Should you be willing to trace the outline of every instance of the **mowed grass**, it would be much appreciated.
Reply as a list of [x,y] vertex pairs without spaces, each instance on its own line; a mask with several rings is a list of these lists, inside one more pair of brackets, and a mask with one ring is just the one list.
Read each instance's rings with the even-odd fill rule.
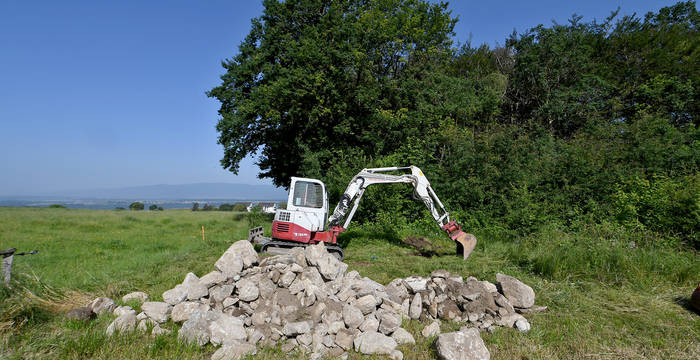
[[[341,237],[341,243],[346,247],[346,263],[362,274],[385,284],[396,277],[428,274],[436,268],[493,282],[498,272],[516,276],[534,288],[537,304],[549,306],[548,312],[526,315],[533,327],[529,333],[520,333],[512,329],[501,329],[492,334],[483,332],[482,336],[494,359],[539,359],[562,358],[591,359],[693,359],[700,355],[700,316],[689,308],[688,297],[700,278],[700,263],[695,252],[652,246],[654,240],[643,233],[631,234],[610,226],[583,227],[574,234],[551,227],[524,238],[510,239],[489,228],[472,231],[480,238],[477,248],[466,263],[453,255],[454,245],[437,231],[406,227],[397,229],[387,225],[366,225],[353,228]],[[204,347],[188,346],[177,341],[177,324],[164,324],[174,333],[155,338],[136,333],[107,338],[104,331],[114,316],[104,315],[90,323],[66,321],[62,313],[97,296],[109,296],[118,301],[126,293],[138,290],[148,292],[153,300],[161,300],[162,292],[181,282],[188,271],[200,276],[212,270],[214,262],[233,241],[247,237],[249,222],[245,217],[228,212],[194,212],[183,210],[156,212],[105,211],[34,208],[0,208],[0,248],[17,247],[20,251],[39,250],[39,254],[15,258],[13,289],[0,290],[0,358],[145,359],[199,359],[207,357],[216,350],[210,344]],[[434,339],[424,339],[419,335],[424,323],[409,320],[403,324],[418,341],[416,345],[400,347],[406,359],[435,359]],[[434,245],[431,249],[420,251],[400,241],[409,235],[426,236]],[[304,358],[302,354],[284,354],[277,348],[267,348],[259,352],[255,359]],[[442,322],[442,332],[458,329],[460,324]],[[201,239],[201,226],[205,226],[206,242]],[[350,358],[363,358],[354,352]]]

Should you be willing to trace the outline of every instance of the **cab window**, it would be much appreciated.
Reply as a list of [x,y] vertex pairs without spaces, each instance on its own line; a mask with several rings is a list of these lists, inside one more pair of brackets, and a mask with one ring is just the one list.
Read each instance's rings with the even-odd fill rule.
[[323,189],[321,184],[304,181],[297,181],[295,184],[293,199],[295,206],[315,208],[322,208],[323,204]]

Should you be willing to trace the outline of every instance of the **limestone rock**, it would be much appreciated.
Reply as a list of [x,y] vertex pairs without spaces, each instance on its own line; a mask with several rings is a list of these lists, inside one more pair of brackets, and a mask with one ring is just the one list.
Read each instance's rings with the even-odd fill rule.
[[118,317],[126,313],[131,312],[133,312],[135,316],[136,314],[136,313],[134,309],[129,306],[120,306],[115,309],[114,308],[113,314],[117,316]]
[[365,332],[354,338],[354,347],[355,351],[365,354],[384,354],[389,355],[392,351],[396,349],[397,345],[396,341],[390,337],[377,332]]
[[212,355],[211,360],[237,360],[245,355],[252,354],[256,354],[257,350],[255,346],[251,344],[243,342],[233,342],[230,344],[224,345],[220,348]]
[[353,304],[362,312],[363,316],[375,311],[376,307],[376,298],[372,295],[366,295],[360,298]]
[[402,320],[401,316],[399,314],[388,312],[384,312],[379,319],[379,324],[378,331],[386,335],[390,335],[400,327]]
[[190,272],[186,275],[185,279],[182,284],[187,295],[187,300],[198,300],[203,297],[208,295],[208,288],[200,282],[200,280],[195,274]]
[[217,319],[214,313],[210,311],[194,311],[188,320],[184,322],[178,333],[178,339],[179,339],[187,343],[195,344],[202,346],[209,342],[211,333],[210,334],[209,326],[211,322]]
[[210,288],[209,289],[209,299],[213,300],[216,303],[221,303],[227,298],[231,295],[235,287],[234,285],[225,284],[221,285],[216,285]]
[[349,330],[344,328],[339,330],[335,336],[335,343],[340,347],[345,350],[349,350],[353,347],[354,338],[353,333]]
[[343,319],[346,325],[350,329],[354,329],[358,327],[364,320],[362,312],[356,307],[347,303],[344,307],[343,305],[342,313]]
[[187,293],[186,288],[179,284],[172,289],[165,291],[162,295],[164,302],[165,302],[171,305],[175,305],[187,299]]
[[160,327],[157,323],[153,328],[151,334],[154,336],[167,335],[171,333],[171,330]]
[[359,329],[363,332],[377,332],[379,327],[379,321],[373,316],[367,316],[364,321],[360,324]]
[[66,313],[66,318],[73,320],[85,321],[89,320],[94,319],[96,315],[91,308],[86,306],[87,307],[82,307],[76,308],[71,310]]
[[283,327],[282,331],[284,335],[290,337],[308,333],[311,331],[312,323],[311,321],[301,321],[297,322],[289,322]]
[[422,312],[422,299],[420,293],[416,293],[413,298],[410,305],[409,312],[409,317],[416,320],[419,319]]
[[515,321],[514,326],[517,330],[521,332],[525,332],[529,331],[531,327],[527,319],[519,319]]
[[478,330],[474,328],[470,328],[463,331],[442,334],[438,336],[436,343],[436,348],[440,359],[445,360],[490,360],[490,354],[479,334]]
[[248,336],[245,330],[243,320],[224,313],[216,313],[214,316],[216,320],[210,321],[209,326],[210,342],[215,345],[225,344],[224,345],[230,344],[235,341],[245,341]]
[[136,291],[137,292],[132,292],[123,296],[122,301],[126,303],[127,302],[132,300],[136,300],[140,303],[142,303],[150,299],[148,294],[144,292]]
[[248,302],[253,301],[258,298],[259,294],[259,290],[255,283],[249,280],[245,279],[241,279],[236,285],[238,296],[240,300]]
[[430,324],[424,327],[421,333],[423,337],[427,338],[441,334],[440,333],[440,325],[438,321],[435,321]]
[[409,289],[411,292],[416,293],[421,291],[425,291],[427,288],[427,283],[428,279],[423,277],[416,276],[412,276],[405,279],[404,278],[404,283],[407,289]]
[[112,299],[105,297],[98,297],[91,302],[87,305],[92,311],[94,313],[98,316],[105,312],[110,313],[116,308],[116,304]]
[[399,327],[393,332],[391,336],[399,345],[406,344],[415,344],[415,340],[413,336],[409,332],[404,329]]
[[150,318],[159,323],[163,323],[167,321],[169,317],[172,310],[172,306],[164,302],[146,302],[141,306],[141,310]]
[[118,317],[107,327],[106,332],[107,336],[112,336],[115,332],[119,332],[123,333],[126,332],[133,331],[136,325],[136,314],[133,312],[128,312]]
[[178,304],[173,307],[171,313],[171,317],[172,321],[177,322],[181,322],[185,321],[189,319],[192,313],[196,311],[206,311],[210,309],[209,305],[204,304],[197,302],[191,302],[183,302]]
[[397,350],[393,350],[389,355],[389,358],[393,360],[403,360],[403,354],[401,351]]
[[208,288],[210,288],[218,284],[220,284],[226,281],[227,280],[225,275],[219,271],[215,270],[201,277],[199,280],[202,285]]
[[513,277],[498,273],[496,276],[501,292],[510,302],[514,307],[523,308],[531,308],[534,304],[535,298],[535,294],[532,288]]

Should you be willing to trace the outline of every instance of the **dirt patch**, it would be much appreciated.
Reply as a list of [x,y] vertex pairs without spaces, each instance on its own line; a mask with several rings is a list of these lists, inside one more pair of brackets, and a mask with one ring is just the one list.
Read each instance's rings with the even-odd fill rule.
[[432,244],[426,239],[422,237],[409,236],[402,240],[404,243],[413,247],[417,249],[417,251],[414,255],[426,257],[431,257],[437,254],[435,251]]

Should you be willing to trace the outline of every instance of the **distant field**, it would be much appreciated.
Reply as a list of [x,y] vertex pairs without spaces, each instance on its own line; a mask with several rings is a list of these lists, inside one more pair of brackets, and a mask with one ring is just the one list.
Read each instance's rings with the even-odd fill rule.
[[[527,334],[506,328],[482,335],[494,359],[538,359],[561,358],[596,359],[695,359],[700,353],[700,316],[688,308],[687,298],[700,279],[700,262],[695,252],[677,249],[637,247],[632,242],[645,243],[643,233],[631,234],[603,225],[585,227],[573,235],[549,228],[516,241],[506,241],[494,230],[476,229],[479,244],[468,261],[464,262],[452,254],[454,248],[450,241],[429,226],[394,228],[387,224],[356,227],[340,238],[346,249],[346,263],[362,274],[385,284],[394,278],[427,274],[437,268],[494,282],[497,271],[513,275],[532,286],[537,294],[536,304],[549,306],[548,312],[527,316],[533,327]],[[14,247],[20,251],[39,250],[39,255],[15,257],[14,275],[17,280],[12,290],[0,287],[0,359],[55,358],[201,359],[215,352],[211,344],[201,348],[178,343],[175,332],[170,336],[151,338],[137,334],[108,338],[103,333],[113,316],[105,315],[88,324],[65,321],[62,313],[97,296],[108,296],[117,300],[126,293],[139,290],[149,293],[152,299],[160,300],[162,292],[181,282],[187,271],[202,275],[212,270],[215,261],[231,242],[246,237],[249,221],[244,214],[225,212],[193,212],[186,210],[167,210],[162,212],[28,208],[0,208],[0,249]],[[403,325],[420,341],[414,346],[400,346],[406,359],[435,359],[436,355],[430,339],[422,339],[419,334],[423,324],[411,320]],[[407,235],[426,236],[436,247],[422,253],[400,241]],[[304,358],[299,354],[284,354],[278,349],[264,349],[255,359]],[[459,324],[443,323],[443,332],[455,329]],[[169,322],[165,327],[176,331],[178,326]],[[206,241],[202,241],[201,226],[206,232]]]

